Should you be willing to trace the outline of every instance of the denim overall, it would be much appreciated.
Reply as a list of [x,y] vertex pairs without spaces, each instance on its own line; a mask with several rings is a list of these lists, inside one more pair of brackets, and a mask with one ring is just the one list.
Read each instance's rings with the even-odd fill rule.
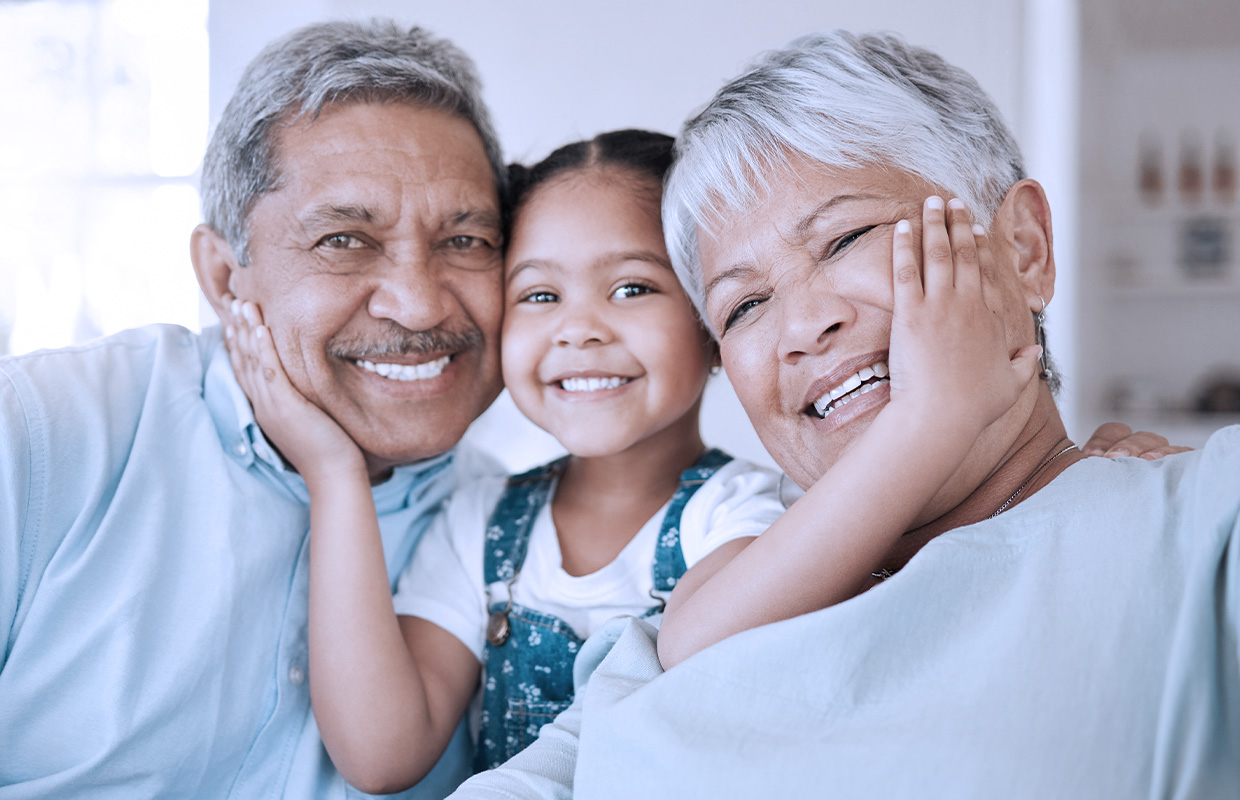
[[[490,616],[487,632],[486,669],[475,770],[480,771],[496,767],[535,741],[541,727],[570,705],[573,697],[573,663],[583,640],[560,618],[511,602],[511,592],[525,558],[533,524],[567,462],[566,457],[511,478],[490,519],[486,533],[484,570]],[[654,583],[653,604],[646,615],[658,612],[686,567],[680,544],[679,528],[682,511],[690,498],[731,456],[711,448],[680,475],[680,484],[668,507],[659,532],[652,569]]]

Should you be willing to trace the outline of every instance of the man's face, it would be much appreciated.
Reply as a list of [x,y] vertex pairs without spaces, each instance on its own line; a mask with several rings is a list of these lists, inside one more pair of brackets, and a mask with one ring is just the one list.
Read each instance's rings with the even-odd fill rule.
[[440,454],[458,442],[468,425],[488,406],[501,389],[498,348],[502,303],[501,213],[492,174],[480,137],[467,121],[447,113],[398,103],[328,105],[314,121],[299,121],[276,132],[278,186],[255,201],[248,218],[251,264],[233,270],[229,288],[236,297],[258,303],[292,384],[337,421],[364,451],[372,478],[381,476],[393,466]]
[[[831,172],[799,160],[787,172],[768,177],[770,194],[753,207],[720,220],[713,236],[699,229],[707,320],[719,337],[722,360],[729,375],[746,377],[732,383],[767,450],[799,485],[806,487],[818,479],[869,424],[890,399],[890,384],[881,380],[887,373],[893,313],[892,238],[896,222],[909,220],[919,241],[922,205],[926,197],[943,191],[905,173],[870,168]],[[1015,268],[1014,252],[1003,231],[994,230],[991,240],[996,266],[995,306],[1001,306],[1009,351],[1033,342],[1031,320]],[[985,472],[1012,426],[1003,423],[988,429],[969,464]],[[1027,417],[1036,387],[1003,420]],[[826,413],[814,405],[835,389],[847,403],[832,402]],[[959,475],[960,486],[985,475]]]

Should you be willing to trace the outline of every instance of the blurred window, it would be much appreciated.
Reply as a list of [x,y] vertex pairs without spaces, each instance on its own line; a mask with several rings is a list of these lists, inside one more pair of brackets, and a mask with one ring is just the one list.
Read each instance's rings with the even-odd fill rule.
[[71,344],[157,320],[198,328],[199,295],[188,256],[189,233],[200,218],[196,182],[208,128],[207,0],[96,0],[89,2],[38,0],[31,2],[0,2],[0,75],[5,76],[7,98],[0,106],[0,211],[6,247],[0,248],[0,355]]

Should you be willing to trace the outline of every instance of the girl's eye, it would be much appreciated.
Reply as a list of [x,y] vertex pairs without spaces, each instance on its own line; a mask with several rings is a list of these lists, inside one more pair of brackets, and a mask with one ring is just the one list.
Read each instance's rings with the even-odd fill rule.
[[841,252],[855,242],[864,235],[875,228],[877,226],[869,225],[848,233],[836,240],[829,249],[827,256],[833,256]]
[[734,309],[729,315],[724,324],[723,329],[724,333],[736,323],[742,320],[745,316],[762,302],[762,298],[752,298],[743,302]]
[[616,299],[622,299],[634,297],[655,292],[655,288],[641,284],[630,283],[632,284],[626,284],[618,288],[613,292],[612,297]]
[[365,247],[365,243],[357,237],[351,234],[343,233],[335,233],[324,237],[320,240],[319,244],[330,249],[342,250],[351,249],[358,249]]
[[558,302],[559,296],[549,291],[534,291],[520,297],[519,302],[540,303],[551,303]]

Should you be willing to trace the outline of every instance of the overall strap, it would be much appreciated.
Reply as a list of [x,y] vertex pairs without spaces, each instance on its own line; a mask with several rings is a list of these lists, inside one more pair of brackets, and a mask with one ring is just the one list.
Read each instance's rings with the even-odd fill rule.
[[489,520],[485,534],[484,579],[487,585],[501,581],[511,581],[523,565],[534,520],[547,501],[556,479],[567,463],[568,455],[557,460],[509,478],[504,491]]
[[706,450],[696,462],[681,473],[679,486],[670,503],[662,524],[656,545],[653,567],[654,591],[660,593],[669,593],[686,570],[686,565],[680,545],[680,521],[685,506],[698,489],[720,468],[732,460],[731,456],[717,449],[712,448]]

